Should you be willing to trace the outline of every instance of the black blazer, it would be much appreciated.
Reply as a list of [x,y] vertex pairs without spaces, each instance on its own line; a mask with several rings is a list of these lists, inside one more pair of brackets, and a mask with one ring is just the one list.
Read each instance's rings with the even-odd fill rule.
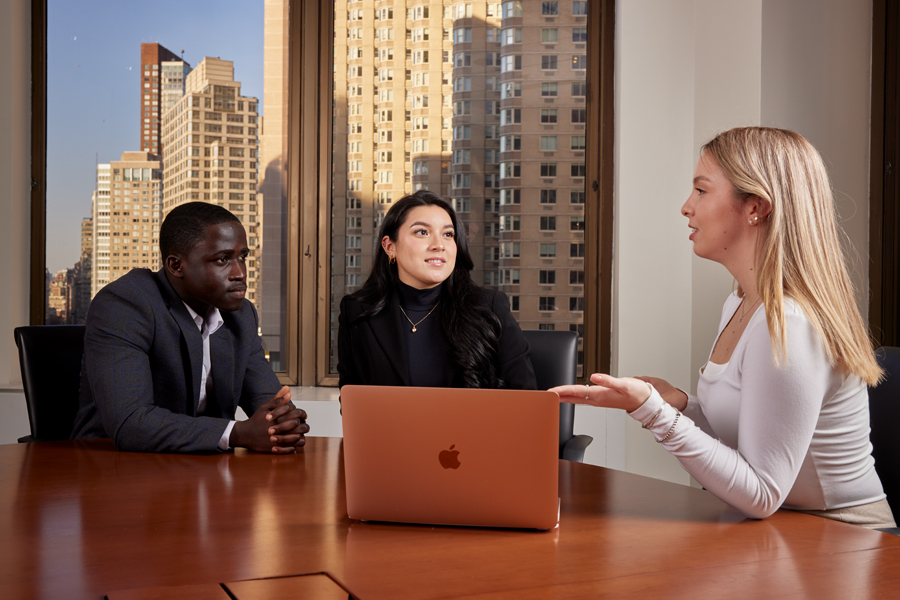
[[[347,384],[409,386],[408,360],[402,328],[406,322],[400,311],[399,295],[395,293],[392,297],[391,306],[375,316],[358,318],[372,306],[348,295],[343,298],[340,307],[338,342],[338,368],[340,387]],[[517,322],[511,314],[508,297],[503,292],[477,288],[469,295],[473,302],[485,303],[499,319],[502,329],[495,361],[499,378],[511,389],[536,389],[536,382],[529,356],[528,345]],[[449,364],[451,374],[455,369],[455,365]]]

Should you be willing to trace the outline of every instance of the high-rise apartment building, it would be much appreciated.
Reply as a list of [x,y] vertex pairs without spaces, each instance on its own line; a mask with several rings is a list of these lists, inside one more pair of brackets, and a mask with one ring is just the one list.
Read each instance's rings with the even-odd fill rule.
[[140,103],[140,150],[161,155],[160,138],[161,116],[183,93],[185,76],[190,72],[190,66],[174,53],[157,43],[141,43],[140,83],[141,88]]
[[[476,283],[507,292],[513,313],[524,329],[582,329],[584,274],[584,231],[587,1],[516,0],[502,3],[437,0],[404,3],[387,0],[338,0],[335,4],[332,254],[331,297],[335,330],[340,297],[359,288],[370,270],[372,253],[381,251],[375,233],[391,203],[417,189],[428,189],[450,199],[466,226]],[[331,346],[331,367],[336,366],[336,343]]]
[[162,218],[177,205],[192,201],[206,201],[224,206],[242,221],[246,230],[250,252],[248,259],[247,298],[258,304],[259,257],[262,243],[258,191],[259,130],[261,126],[257,98],[241,96],[241,83],[234,81],[233,61],[205,57],[186,78],[185,95],[163,115],[162,137],[163,157],[163,189]]
[[160,264],[158,244],[161,204],[161,162],[157,156],[144,152],[123,152],[121,160],[98,166],[98,189],[95,196],[93,221],[94,225],[94,274],[92,292],[92,297],[105,285],[135,268],[158,269]]
[[91,218],[93,229],[91,285],[91,299],[104,286],[110,282],[110,193],[111,185],[109,164],[98,164],[97,169],[95,190],[92,196],[92,214]]

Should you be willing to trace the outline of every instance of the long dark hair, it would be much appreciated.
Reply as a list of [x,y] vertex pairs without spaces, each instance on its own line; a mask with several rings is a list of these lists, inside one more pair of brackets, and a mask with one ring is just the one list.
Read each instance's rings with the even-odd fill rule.
[[[420,206],[436,206],[445,210],[452,220],[457,251],[456,261],[452,274],[443,282],[439,300],[442,335],[449,354],[457,368],[464,388],[497,388],[505,385],[498,377],[495,361],[501,330],[500,321],[487,304],[476,301],[479,288],[473,283],[470,272],[474,265],[467,247],[465,226],[449,203],[433,192],[421,190],[397,200],[388,212],[380,228],[377,239],[379,243],[386,236],[396,242],[400,227],[405,222],[410,211]],[[397,265],[391,265],[387,253],[378,250],[374,259],[371,273],[361,288],[350,296],[373,306],[357,318],[365,318],[381,313],[389,306],[399,280]]]

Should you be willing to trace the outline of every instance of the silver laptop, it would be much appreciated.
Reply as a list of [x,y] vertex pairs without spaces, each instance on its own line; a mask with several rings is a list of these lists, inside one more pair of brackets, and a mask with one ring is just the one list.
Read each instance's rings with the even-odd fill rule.
[[345,385],[341,390],[344,464],[348,517],[361,520],[450,525],[550,529],[558,524],[558,439],[559,401],[557,393],[542,391],[496,390]]

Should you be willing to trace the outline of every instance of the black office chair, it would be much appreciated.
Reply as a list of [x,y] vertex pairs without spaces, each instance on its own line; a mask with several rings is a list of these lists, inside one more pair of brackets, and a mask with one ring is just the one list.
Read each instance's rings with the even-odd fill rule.
[[[875,468],[880,478],[896,521],[900,522],[900,465],[900,438],[897,434],[897,427],[900,422],[900,347],[882,347],[875,352],[878,362],[885,371],[885,379],[877,387],[869,388],[869,401],[871,433],[870,438],[873,448],[872,454],[875,460]],[[900,536],[900,528],[881,530]]]
[[85,330],[83,325],[18,326],[14,331],[15,340],[19,351],[19,360],[32,435],[19,438],[18,442],[66,440],[70,439],[79,402],[79,389]]
[[[535,374],[538,389],[545,390],[555,386],[573,384],[577,383],[577,333],[570,331],[522,330],[530,347],[530,357]],[[575,407],[572,403],[560,403],[560,411],[559,430],[560,458],[575,462],[583,462],[585,450],[593,438],[586,435],[573,435]]]

